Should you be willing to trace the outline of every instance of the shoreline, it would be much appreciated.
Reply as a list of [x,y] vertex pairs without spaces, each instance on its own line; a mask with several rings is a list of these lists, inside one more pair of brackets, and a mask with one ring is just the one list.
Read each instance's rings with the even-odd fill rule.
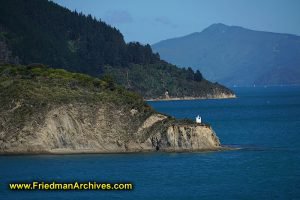
[[201,100],[218,99],[233,99],[238,97],[235,95],[222,95],[218,97],[178,97],[162,98],[155,98],[145,99],[143,100],[152,102],[158,101],[172,101],[189,100]]
[[226,147],[216,147],[216,148],[196,149],[192,150],[192,149],[171,150],[173,149],[159,151],[151,150],[146,150],[138,151],[140,150],[132,151],[117,151],[105,152],[101,151],[85,150],[74,150],[76,151],[68,150],[47,151],[35,152],[2,152],[1,151],[0,156],[16,156],[23,155],[21,156],[40,155],[73,155],[102,154],[141,154],[146,153],[144,154],[151,153],[197,153],[218,152],[232,150],[239,150],[242,148]]

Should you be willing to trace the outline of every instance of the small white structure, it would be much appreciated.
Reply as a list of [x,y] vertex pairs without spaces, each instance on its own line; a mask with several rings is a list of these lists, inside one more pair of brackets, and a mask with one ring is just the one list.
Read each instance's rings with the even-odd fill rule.
[[170,98],[169,95],[168,91],[166,91],[165,94],[165,98],[168,99]]
[[196,118],[196,123],[201,123],[201,117],[198,115]]

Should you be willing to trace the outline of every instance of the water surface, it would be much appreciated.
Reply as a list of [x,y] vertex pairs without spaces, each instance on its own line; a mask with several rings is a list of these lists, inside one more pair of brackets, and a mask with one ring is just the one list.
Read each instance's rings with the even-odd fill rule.
[[[239,98],[235,99],[213,100],[176,101],[166,102],[150,102],[152,106],[159,111],[180,118],[194,118],[199,114],[204,122],[211,124],[223,144],[233,146],[242,147],[242,150],[234,151],[199,153],[151,153],[141,154],[79,155],[9,156],[0,156],[0,199],[112,199],[218,199],[222,200],[227,199],[300,199],[300,87],[277,87],[259,88],[234,88]],[[133,182],[135,187],[133,191],[75,191],[70,192],[62,191],[9,191],[6,186],[10,182],[33,180],[48,181],[76,181]]]

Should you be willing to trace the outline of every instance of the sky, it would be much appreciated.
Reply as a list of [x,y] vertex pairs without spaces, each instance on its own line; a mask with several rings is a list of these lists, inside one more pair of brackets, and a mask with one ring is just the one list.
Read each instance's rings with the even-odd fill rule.
[[104,21],[120,30],[124,36],[125,42],[136,41],[146,44],[153,44],[166,39],[187,35],[196,32],[200,32],[212,24],[217,23],[222,23],[228,25],[243,26],[241,27],[257,30],[300,35],[300,0],[51,0],[71,10],[76,10],[85,14],[90,14],[98,19]]

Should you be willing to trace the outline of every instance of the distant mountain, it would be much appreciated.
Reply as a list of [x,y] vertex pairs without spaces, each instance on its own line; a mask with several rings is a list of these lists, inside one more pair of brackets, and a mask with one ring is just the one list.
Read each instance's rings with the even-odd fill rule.
[[300,84],[300,37],[295,35],[287,34],[283,34],[251,30],[236,26],[229,26],[222,24],[214,24],[200,32],[198,32],[182,37],[165,40],[152,45],[152,49],[160,54],[161,58],[167,61],[180,66],[189,66],[195,69],[199,69],[206,78],[213,81],[217,81],[228,86],[237,85],[254,85]]
[[209,82],[203,78],[201,73],[190,70],[182,69],[161,60],[158,54],[153,53],[150,45],[143,45],[137,42],[126,43],[120,31],[100,20],[94,18],[90,15],[85,15],[81,13],[71,11],[51,1],[45,0],[0,0],[0,63],[20,63],[26,65],[33,63],[42,63],[54,68],[62,68],[74,72],[79,72],[98,77],[112,77],[120,84],[130,90],[134,91],[147,98],[155,98],[164,96],[165,92],[168,91],[170,97],[220,97],[226,95],[232,96],[233,92],[221,85]]

